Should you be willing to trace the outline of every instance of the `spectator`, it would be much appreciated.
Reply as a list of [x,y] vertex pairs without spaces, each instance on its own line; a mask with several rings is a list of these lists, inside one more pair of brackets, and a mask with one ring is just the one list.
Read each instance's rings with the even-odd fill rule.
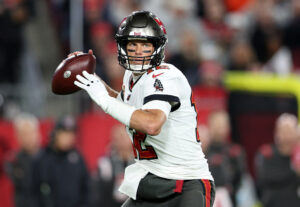
[[102,68],[106,67],[104,66],[104,62],[107,57],[107,49],[109,45],[113,40],[112,36],[113,30],[113,28],[111,24],[107,22],[97,22],[91,26],[90,33],[92,49],[93,49],[95,53],[94,54],[96,57],[97,64],[96,67],[96,73],[104,77],[104,81],[105,79],[107,82],[107,78],[105,70]]
[[222,188],[227,190],[231,198],[231,202],[236,206],[236,193],[240,186],[243,176],[247,173],[247,169],[245,156],[245,152],[239,144],[231,143],[230,140],[230,128],[229,117],[226,111],[215,111],[210,115],[208,123],[208,132],[209,142],[208,147],[206,151],[206,155],[210,166],[212,174],[216,182],[216,188]]
[[116,27],[120,25],[119,24],[123,19],[126,16],[133,11],[140,10],[141,5],[141,1],[137,0],[110,0],[112,1],[107,1],[107,6],[106,4],[108,14],[108,18],[112,25]]
[[285,29],[285,33],[284,42],[291,51],[292,55],[293,65],[294,70],[299,73],[300,69],[300,21],[300,1],[298,0],[292,0],[293,16],[290,22],[286,25]]
[[196,34],[192,31],[188,29],[186,29],[181,35],[180,41],[181,51],[177,53],[170,57],[169,62],[173,64],[177,67],[181,69],[181,70],[187,78],[191,86],[195,85],[198,81],[197,78],[198,77],[194,75],[197,74],[198,65],[200,64],[200,53],[199,48],[200,45]]
[[162,14],[161,19],[165,26],[168,30],[168,45],[166,45],[166,59],[168,59],[169,52],[171,56],[181,52],[182,43],[181,39],[183,38],[182,36],[189,34],[187,33],[192,33],[192,35],[197,35],[197,41],[201,42],[207,38],[203,30],[203,29],[199,23],[199,20],[196,15],[197,0],[184,0],[186,1],[178,0],[167,0],[163,1],[157,0],[153,0],[151,1],[141,1],[143,10],[148,10],[154,13],[158,14]]
[[88,204],[88,197],[89,193],[88,188],[88,180],[89,178],[85,163],[82,156],[80,154],[75,148],[76,132],[76,128],[74,119],[68,116],[59,119],[51,135],[51,140],[48,146],[41,154],[35,164],[34,173],[34,178],[36,202],[37,207],[86,207]]
[[14,199],[16,207],[33,207],[33,190],[32,179],[33,163],[35,158],[36,158],[40,148],[40,138],[39,123],[37,119],[33,115],[29,114],[20,114],[16,119],[14,123],[15,130],[19,146],[20,147],[18,151],[6,164],[6,171],[13,183],[15,192]]
[[111,146],[110,151],[108,155],[100,158],[98,164],[98,168],[96,180],[93,182],[97,185],[94,194],[96,199],[93,206],[110,207],[118,207],[122,205],[127,198],[127,196],[119,192],[118,189],[123,181],[125,168],[130,165],[134,163],[134,159],[132,149],[132,145],[130,140],[127,134],[124,126],[120,125],[116,125],[112,130],[111,141]]
[[285,75],[289,74],[292,70],[292,58],[290,50],[286,47],[283,44],[282,36],[281,31],[277,31],[277,32],[270,34],[266,35],[266,42],[267,52],[269,57],[268,61],[264,64],[263,69],[265,71],[267,71],[275,73],[281,75]]
[[225,22],[226,12],[224,2],[220,0],[205,0],[204,3],[204,16],[202,20],[202,22],[204,29],[210,40],[211,41],[215,42],[217,48],[218,48],[223,51],[223,54],[227,50],[234,36],[234,32],[230,26]]
[[274,3],[271,1],[263,1],[256,5],[254,12],[256,19],[251,37],[250,38],[255,52],[257,56],[258,61],[263,65],[262,69],[266,71],[284,75],[290,73],[292,66],[292,58],[290,50],[283,45],[283,33],[282,28],[279,27],[274,17],[273,12]]
[[193,96],[198,113],[198,123],[206,125],[209,115],[212,111],[219,110],[225,110],[227,106],[227,92],[223,86],[222,83],[223,72],[223,68],[218,62],[214,61],[203,61],[199,67],[198,72],[199,78],[200,80],[198,85],[196,85],[192,88],[193,92]]
[[256,174],[257,187],[261,202],[266,207],[280,207],[288,205],[290,207],[298,207],[300,202],[299,190],[300,184],[300,176],[296,174],[296,173],[291,166],[291,157],[293,149],[298,140],[297,127],[297,117],[291,114],[283,113],[276,121],[274,139],[274,144],[267,144],[261,147],[257,153],[255,163],[257,171]]
[[20,58],[24,44],[23,33],[23,27],[27,22],[29,18],[33,15],[33,0],[21,0],[17,1],[0,1],[0,24],[1,28],[0,37],[0,83],[18,83],[18,70]]
[[250,37],[251,43],[253,45],[254,51],[257,56],[259,62],[265,64],[269,57],[267,50],[267,39],[266,35],[278,32],[278,29],[274,19],[272,15],[272,10],[270,5],[270,1],[264,1],[259,4],[257,3],[254,9],[255,20],[254,23],[253,27],[253,31]]
[[254,53],[253,49],[250,44],[247,40],[236,40],[231,47],[230,52],[229,58],[228,69],[234,71],[251,71],[258,70],[256,59],[255,53]]
[[70,1],[68,0],[59,0],[61,1],[53,0],[48,0],[49,10],[50,15],[56,34],[58,38],[58,41],[61,46],[61,51],[63,55],[70,50],[69,38],[70,36]]
[[200,78],[199,83],[200,81],[200,85],[211,87],[221,87],[222,85],[223,76],[224,70],[222,66],[219,62],[215,61],[204,61],[199,67]]
[[93,24],[97,22],[102,18],[103,14],[103,8],[105,5],[105,0],[85,0],[83,1],[84,5],[84,10],[86,23],[89,25]]

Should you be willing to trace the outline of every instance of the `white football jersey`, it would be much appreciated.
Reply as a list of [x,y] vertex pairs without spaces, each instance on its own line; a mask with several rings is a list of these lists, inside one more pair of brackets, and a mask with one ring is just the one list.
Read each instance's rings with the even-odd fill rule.
[[[121,96],[124,102],[139,109],[145,104],[151,101],[156,100],[165,101],[171,103],[171,110],[160,132],[157,136],[152,136],[127,128],[129,134],[133,143],[135,156],[137,164],[149,172],[161,177],[169,179],[185,180],[190,179],[213,179],[209,170],[208,165],[201,148],[200,141],[197,131],[197,115],[196,110],[192,101],[191,88],[185,76],[174,66],[170,64],[162,63],[163,64],[154,69],[143,74],[133,83],[132,72],[127,70],[124,76]],[[156,109],[161,109],[158,105]]]

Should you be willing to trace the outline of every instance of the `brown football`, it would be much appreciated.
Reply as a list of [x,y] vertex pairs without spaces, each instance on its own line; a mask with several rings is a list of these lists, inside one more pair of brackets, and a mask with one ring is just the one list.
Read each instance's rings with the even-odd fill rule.
[[76,79],[76,75],[78,74],[82,74],[85,69],[88,73],[93,73],[95,72],[96,64],[96,59],[94,55],[86,53],[84,53],[80,54],[74,55],[63,60],[56,69],[52,78],[52,89],[53,93],[63,95],[70,94],[76,92],[80,90],[80,88],[73,84]]

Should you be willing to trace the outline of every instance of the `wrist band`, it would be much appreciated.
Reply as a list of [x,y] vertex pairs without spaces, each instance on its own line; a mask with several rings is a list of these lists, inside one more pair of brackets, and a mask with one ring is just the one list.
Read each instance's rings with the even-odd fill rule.
[[111,97],[107,97],[105,101],[106,103],[105,102],[106,107],[102,107],[104,111],[110,115],[114,118],[127,126],[130,126],[130,120],[133,113],[136,109],[134,106],[131,106],[115,98]]

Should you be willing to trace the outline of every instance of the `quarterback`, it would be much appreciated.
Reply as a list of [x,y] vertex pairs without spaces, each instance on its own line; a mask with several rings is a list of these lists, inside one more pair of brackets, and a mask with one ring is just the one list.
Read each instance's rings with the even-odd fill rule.
[[94,102],[98,105],[107,113],[125,125],[133,145],[136,162],[126,168],[124,181],[119,190],[130,197],[122,207],[156,207],[174,206],[183,207],[212,207],[215,195],[214,183],[201,147],[197,127],[197,113],[193,102],[191,88],[182,72],[172,65],[164,62],[164,50],[167,39],[166,29],[160,19],[152,13],[147,11],[135,11],[122,21],[115,37],[118,48],[118,61],[126,70],[123,80],[122,90],[118,93],[112,89],[97,76],[84,71],[82,75],[77,75],[77,80],[73,83],[86,91]]

